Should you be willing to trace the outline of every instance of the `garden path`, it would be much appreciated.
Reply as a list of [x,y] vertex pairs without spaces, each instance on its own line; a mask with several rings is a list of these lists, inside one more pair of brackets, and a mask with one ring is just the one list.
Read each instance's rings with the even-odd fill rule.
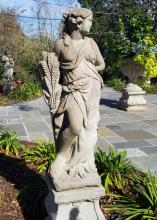
[[[128,158],[129,158],[140,167],[146,170],[149,168],[154,171],[157,171],[157,94],[152,94],[146,95],[147,104],[147,110],[142,112],[137,112],[129,113],[118,109],[118,101],[122,93],[116,91],[111,88],[105,87],[102,92],[100,104],[100,109],[101,119],[99,123],[99,127],[98,132],[99,133],[97,145],[107,152],[109,148],[109,146],[118,148],[118,150],[126,149],[128,154]],[[48,108],[42,97],[38,99],[30,102],[19,103],[3,107],[0,107],[0,129],[8,129],[16,131],[18,135],[19,139],[31,141],[43,140],[54,140],[51,125],[51,121],[49,112]]]

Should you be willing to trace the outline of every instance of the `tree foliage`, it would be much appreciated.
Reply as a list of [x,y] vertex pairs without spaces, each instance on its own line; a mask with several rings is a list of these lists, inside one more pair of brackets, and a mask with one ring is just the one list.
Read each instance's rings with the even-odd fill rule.
[[111,74],[116,74],[120,73],[119,66],[122,60],[127,57],[133,55],[136,51],[139,45],[144,43],[145,38],[150,36],[152,40],[154,45],[156,40],[157,18],[157,0],[150,1],[148,0],[95,0],[97,1],[89,0],[79,0],[83,8],[84,7],[90,8],[94,13],[93,27],[92,32],[93,36],[97,42],[103,55],[106,60],[106,73]]
[[[52,49],[52,48],[48,47],[47,43],[47,39],[41,37],[41,38],[26,36],[23,32],[19,22],[16,15],[19,13],[14,9],[9,9],[5,8],[7,9],[0,10],[0,21],[1,19],[0,26],[0,56],[2,56],[5,50],[9,51],[11,54],[15,62],[14,70],[16,79],[21,79],[25,82],[29,82],[38,81],[40,77],[39,74],[39,70],[38,65],[42,51]],[[0,74],[2,73],[3,69],[1,63],[0,66]],[[54,42],[52,39],[51,42],[52,47]]]

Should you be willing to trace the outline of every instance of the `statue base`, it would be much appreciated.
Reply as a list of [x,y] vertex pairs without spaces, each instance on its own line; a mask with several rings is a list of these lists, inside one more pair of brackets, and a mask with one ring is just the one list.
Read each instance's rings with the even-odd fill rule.
[[129,83],[126,88],[124,88],[122,92],[122,96],[119,101],[120,108],[126,111],[142,111],[146,110],[146,101],[144,97],[145,93],[138,85],[131,83]]
[[48,215],[45,219],[46,220],[99,220],[105,220],[105,218],[101,210],[99,205],[99,201],[100,197],[104,196],[105,192],[103,187],[88,187],[72,189],[59,192],[55,191],[51,178],[47,175],[46,178],[46,182],[49,189],[49,193],[46,198],[45,201],[45,205]]

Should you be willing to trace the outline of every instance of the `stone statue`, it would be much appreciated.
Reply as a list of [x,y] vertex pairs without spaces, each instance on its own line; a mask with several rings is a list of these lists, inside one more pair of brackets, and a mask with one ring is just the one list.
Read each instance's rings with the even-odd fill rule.
[[[97,124],[99,120],[99,104],[101,89],[103,82],[101,77],[98,72],[101,72],[105,66],[104,61],[97,45],[92,38],[85,37],[85,34],[89,32],[92,24],[92,13],[90,10],[82,8],[74,8],[69,14],[65,15],[63,34],[63,38],[56,41],[55,50],[59,63],[58,67],[57,64],[56,58],[53,53],[49,54],[44,53],[44,59],[49,61],[50,65],[56,66],[57,70],[52,75],[56,75],[57,84],[53,78],[48,88],[53,84],[54,89],[58,87],[57,92],[58,90],[59,102],[57,108],[53,105],[55,101],[49,100],[48,97],[54,98],[50,92],[47,98],[46,96],[51,109],[57,110],[53,116],[53,125],[56,139],[57,151],[57,157],[51,168],[51,174],[57,191],[61,191],[69,188],[73,188],[94,185],[100,185],[100,178],[98,177],[94,162],[94,149],[97,139]],[[62,95],[60,91],[61,87],[58,85],[59,79],[59,68],[60,66],[60,74],[62,89]],[[72,179],[77,179],[77,182],[73,182]]]
[[3,77],[2,79],[3,91],[5,94],[9,94],[12,90],[13,73],[14,62],[11,55],[6,51],[5,51],[3,56],[2,57],[2,61],[4,69],[4,71],[2,77]]
[[[46,101],[50,108],[57,150],[57,158],[51,166],[50,176],[51,176],[56,191],[60,192],[72,189],[76,189],[86,187],[101,187],[101,180],[97,173],[97,171],[94,160],[94,150],[97,140],[97,126],[99,119],[99,105],[101,90],[103,83],[101,76],[99,75],[103,70],[105,66],[103,58],[95,41],[91,38],[84,36],[89,33],[92,23],[93,15],[90,10],[83,8],[75,8],[68,13],[64,15],[63,28],[63,38],[56,41],[55,48],[55,53],[43,52],[43,60],[41,63],[44,70],[43,80],[44,86],[44,96]],[[95,218],[86,218],[89,219],[97,219]]]
[[3,80],[6,80],[11,81],[13,78],[13,72],[14,62],[12,56],[10,54],[9,55],[7,51],[5,51],[3,56],[2,57],[3,66],[4,66]]

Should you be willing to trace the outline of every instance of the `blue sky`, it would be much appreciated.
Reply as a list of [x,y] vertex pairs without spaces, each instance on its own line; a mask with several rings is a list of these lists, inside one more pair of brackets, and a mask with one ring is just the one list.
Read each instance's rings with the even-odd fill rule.
[[[15,6],[18,10],[18,14],[19,14],[22,16],[35,16],[35,14],[32,9],[33,7],[34,9],[37,4],[35,1],[31,0],[0,0],[0,8],[15,8]],[[69,8],[69,7],[73,6],[79,6],[77,0],[36,0],[38,1],[42,1],[50,3],[51,4],[44,4],[48,6],[50,12],[49,18],[62,18],[62,14],[70,9]],[[37,25],[36,26],[37,20],[33,19],[19,18],[19,22],[21,23],[24,32],[29,35],[30,33],[31,35],[35,34],[36,29]],[[53,30],[52,30],[55,34],[58,27],[58,21],[54,21],[50,23],[53,27]],[[63,5],[64,6],[52,5],[55,4]],[[70,6],[68,7],[63,7],[65,6]]]
[[[32,13],[31,8],[35,6],[36,2],[32,0],[0,0],[0,7],[15,7],[15,6],[20,8],[22,12],[23,11],[24,11],[23,14],[26,15],[31,15]],[[70,6],[72,5],[73,6],[79,5],[78,4],[77,0],[44,0],[44,2],[48,2],[50,6],[53,6],[53,4],[58,4]],[[65,10],[68,8],[64,7],[59,7],[63,9],[61,10]],[[38,0],[41,1],[43,0]],[[55,5],[54,7],[56,7]]]

